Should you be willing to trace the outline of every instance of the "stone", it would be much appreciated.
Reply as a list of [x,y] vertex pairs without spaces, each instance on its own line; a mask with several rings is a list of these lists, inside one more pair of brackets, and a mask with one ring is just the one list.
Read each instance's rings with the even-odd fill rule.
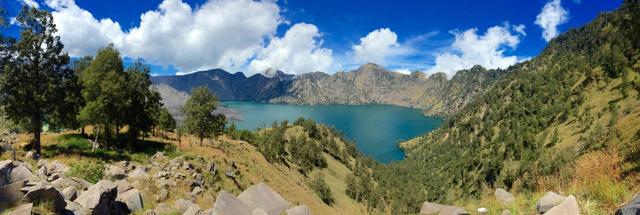
[[64,173],[68,170],[67,166],[63,164],[56,160],[55,160],[49,164],[47,168],[48,174],[57,173]]
[[289,215],[310,215],[312,214],[309,208],[305,205],[300,205],[288,209],[287,211],[286,209],[286,214]]
[[14,183],[19,181],[28,180],[29,178],[33,173],[26,167],[22,165],[18,165],[11,169],[10,172],[9,183]]
[[33,159],[34,157],[34,152],[32,151],[28,151],[25,155],[25,160]]
[[170,214],[176,212],[175,210],[170,207],[165,203],[164,202],[162,203],[157,204],[155,209],[154,210],[155,213],[158,214]]
[[68,187],[74,187],[77,189],[83,190],[84,189],[88,187],[86,186],[91,186],[91,185],[88,181],[87,183],[89,183],[88,185],[81,181],[74,178],[60,178],[50,183],[59,190],[63,190],[67,188]]
[[138,178],[147,177],[148,174],[147,173],[143,168],[136,168],[128,174],[128,177],[131,178]]
[[241,193],[238,197],[244,203],[252,208],[259,208],[263,210],[270,215],[279,215],[284,211],[292,205],[281,196],[265,184],[260,182],[259,184],[251,186]]
[[26,181],[20,181],[22,182],[18,182],[1,186],[0,187],[0,202],[6,203],[4,202],[12,203],[17,201],[24,197],[24,193],[20,191],[25,185]]
[[218,215],[252,215],[252,209],[242,201],[231,194],[225,191],[220,191],[218,195],[214,204],[213,210],[213,214]]
[[206,169],[204,169],[212,174],[216,174],[217,169],[215,163],[211,161],[206,164]]
[[85,213],[83,211],[82,206],[79,206],[81,205],[77,203],[72,201],[67,200],[65,201],[67,204],[65,208],[65,215],[85,215]]
[[560,204],[552,208],[545,213],[545,215],[580,215],[580,210],[576,200],[574,196],[570,195],[571,196],[567,197],[565,201],[564,201]]
[[117,195],[117,186],[113,182],[106,180],[101,180],[80,194],[76,200],[76,202],[80,204],[86,214],[109,214],[110,210],[113,206]]
[[200,212],[200,215],[213,215],[214,211],[212,207],[211,209],[208,209]]
[[9,215],[31,215],[32,213],[33,207],[33,203],[27,203],[29,204],[24,204],[17,207],[12,211],[7,214]]
[[51,185],[46,185],[41,184],[21,189],[21,191],[26,192],[24,197],[29,203],[49,201],[53,203],[56,211],[63,211],[66,206],[65,200],[63,196],[56,188]]
[[256,208],[252,211],[252,215],[270,215],[262,209],[260,208]]
[[496,199],[502,204],[505,205],[509,205],[515,202],[516,199],[515,198],[512,194],[505,190],[501,188],[497,188],[499,189],[496,189],[494,194]]
[[133,185],[128,181],[123,179],[124,180],[119,180],[115,182],[116,186],[117,186],[118,194],[120,194],[130,190],[133,189]]
[[140,210],[144,207],[142,198],[141,194],[138,189],[132,189],[120,194],[117,196],[116,200],[125,204],[130,212]]
[[76,199],[77,195],[77,191],[75,187],[71,186],[66,188],[61,192],[65,200],[69,200],[72,201]]
[[154,160],[158,161],[162,161],[166,159],[166,157],[163,152],[156,152],[152,157],[151,159]]
[[164,188],[160,188],[160,189],[156,195],[156,201],[158,202],[162,202],[166,200],[167,198],[168,200],[168,191],[163,187]]
[[444,205],[428,202],[424,202],[420,211],[420,215],[452,215],[465,214],[469,214],[463,208],[452,206]]
[[185,215],[200,215],[201,213],[201,212],[200,208],[196,205],[190,207],[182,214]]
[[105,169],[105,175],[109,178],[113,179],[118,180],[122,179],[126,177],[125,169],[117,165],[108,165]]
[[179,199],[175,201],[175,207],[181,214],[186,212],[190,207],[198,207],[193,202],[183,199]]
[[196,187],[192,190],[191,194],[192,196],[196,196],[201,194],[204,190],[200,187]]
[[622,206],[616,210],[615,214],[618,215],[631,215],[640,214],[640,193],[636,193],[633,198],[627,202]]
[[553,192],[547,192],[536,204],[536,209],[538,214],[543,214],[549,210],[550,209],[558,205],[563,202],[566,198],[566,197],[557,194]]
[[196,173],[195,175],[194,173],[194,178],[193,182],[192,187],[199,186],[200,186],[200,187],[204,185],[204,176],[200,173]]
[[13,167],[12,161],[10,160],[3,160],[5,161],[0,161],[0,186],[6,185],[9,184],[9,178],[10,172]]

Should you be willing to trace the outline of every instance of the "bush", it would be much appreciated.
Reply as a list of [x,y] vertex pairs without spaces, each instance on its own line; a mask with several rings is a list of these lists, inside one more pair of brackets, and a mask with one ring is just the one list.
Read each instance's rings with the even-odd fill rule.
[[312,181],[311,183],[311,187],[321,199],[322,201],[328,205],[332,205],[334,202],[334,198],[331,190],[324,180],[323,175],[321,172],[320,174],[316,175]]
[[83,161],[79,161],[79,162],[72,164],[70,170],[66,174],[67,177],[76,177],[84,179],[92,183],[95,183],[102,179],[104,175],[105,165],[103,161],[95,162]]

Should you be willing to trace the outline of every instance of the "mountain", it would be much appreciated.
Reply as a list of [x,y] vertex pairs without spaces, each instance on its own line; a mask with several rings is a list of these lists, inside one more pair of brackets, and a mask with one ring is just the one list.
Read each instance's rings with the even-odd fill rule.
[[328,75],[321,73],[314,73],[304,74],[296,77],[285,95],[272,99],[271,102],[297,104],[387,104],[411,107],[423,109],[427,115],[447,115],[453,113],[463,106],[476,94],[492,84],[496,80],[505,74],[502,70],[487,70],[479,66],[466,70],[459,71],[456,75],[449,80],[441,73],[435,74],[428,77],[423,73],[417,72],[409,75],[388,71],[376,64],[368,63],[351,72],[338,72],[332,75]]
[[[615,209],[635,188],[637,171],[640,167],[640,44],[640,3],[636,1],[626,1],[616,11],[599,15],[593,22],[580,28],[571,30],[552,40],[539,56],[509,68],[501,79],[475,97],[447,120],[442,127],[406,145],[408,158],[398,163],[377,168],[375,179],[378,186],[364,192],[370,194],[369,199],[380,199],[378,203],[391,202],[388,206],[398,213],[416,213],[422,201],[453,202],[493,194],[492,188],[503,188],[525,192],[545,190],[560,190],[577,195],[578,202],[589,202],[604,211]],[[586,214],[595,213],[592,209],[587,208]]]
[[214,91],[220,100],[257,101],[264,102],[284,94],[294,76],[285,74],[279,70],[271,77],[267,77],[261,74],[256,74],[247,78],[242,72],[232,74],[220,69],[202,71],[180,76],[156,76],[151,78],[154,85],[164,85],[172,88],[179,92],[189,93],[194,87],[205,86]]
[[331,75],[320,72],[309,73],[296,76],[284,74],[283,72],[268,70],[265,75],[257,74],[247,78],[241,73],[230,74],[221,69],[199,72],[182,76],[158,76],[151,79],[165,100],[173,104],[182,97],[180,93],[188,93],[193,88],[199,86],[207,86],[215,92],[221,100],[235,100],[295,104],[386,104],[418,108],[423,109],[426,114],[431,115],[447,116],[465,105],[475,95],[491,85],[495,81],[504,76],[504,70],[487,70],[479,66],[460,71],[449,80],[443,73],[434,74],[429,77],[422,73],[418,72],[409,75],[388,71],[376,64],[368,63],[351,72],[341,72]]

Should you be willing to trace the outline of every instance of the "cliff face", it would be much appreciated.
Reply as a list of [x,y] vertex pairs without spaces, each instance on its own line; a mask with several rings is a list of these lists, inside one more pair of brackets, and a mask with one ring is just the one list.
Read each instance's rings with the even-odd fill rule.
[[463,70],[449,80],[441,73],[427,77],[422,73],[415,73],[408,75],[387,71],[377,65],[369,63],[351,72],[339,72],[333,75],[329,75],[322,73],[312,73],[301,75],[295,78],[284,95],[270,100],[275,103],[304,104],[387,104],[424,109],[425,113],[431,115],[448,115],[456,111],[469,101],[474,95],[487,87],[501,76],[502,72],[498,70],[486,70],[481,67],[477,66],[469,70]]

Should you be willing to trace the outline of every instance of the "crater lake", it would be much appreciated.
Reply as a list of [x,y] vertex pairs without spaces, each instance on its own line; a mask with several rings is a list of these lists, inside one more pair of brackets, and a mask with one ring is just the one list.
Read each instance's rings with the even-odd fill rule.
[[363,153],[372,157],[380,162],[387,163],[404,159],[404,152],[397,146],[400,141],[407,140],[424,134],[439,127],[444,120],[436,117],[429,117],[422,114],[420,110],[411,108],[386,105],[294,105],[231,101],[224,101],[221,106],[232,109],[235,113],[237,119],[230,119],[238,128],[252,130],[260,128],[270,127],[273,122],[287,120],[291,123],[300,117],[308,118],[337,129],[345,135],[348,139],[352,140]]

